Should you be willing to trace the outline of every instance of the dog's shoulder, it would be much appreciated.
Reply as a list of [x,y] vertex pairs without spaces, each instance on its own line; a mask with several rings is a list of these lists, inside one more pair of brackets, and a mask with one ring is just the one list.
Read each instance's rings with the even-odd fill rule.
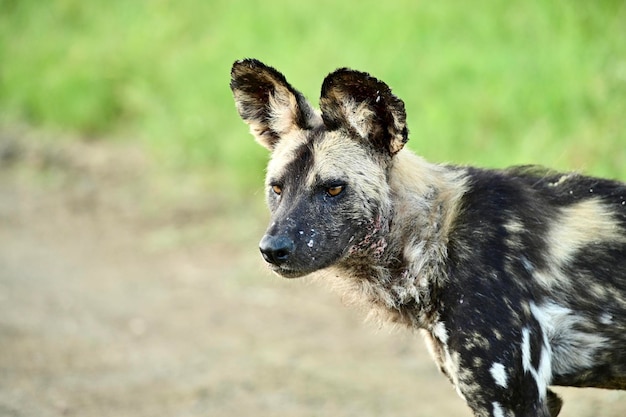
[[593,201],[612,213],[620,222],[622,227],[626,228],[626,183],[616,180],[590,176],[575,172],[562,172],[535,165],[524,165],[501,169],[490,169],[468,168],[467,192],[464,200],[466,208],[470,209],[474,208],[480,212],[495,215],[497,220],[499,213],[527,212],[536,217],[538,210],[545,215],[551,217],[561,209],[583,204],[589,201]]

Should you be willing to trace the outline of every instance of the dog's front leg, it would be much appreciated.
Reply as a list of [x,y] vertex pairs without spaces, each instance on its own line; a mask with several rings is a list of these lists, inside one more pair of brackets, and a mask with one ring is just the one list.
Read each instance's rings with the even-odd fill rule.
[[[433,328],[433,337],[435,357],[441,368],[450,379],[477,417],[556,417],[560,410],[561,402],[557,395],[551,392],[548,388],[550,369],[549,353],[543,351],[543,355],[533,355],[532,352],[541,352],[542,340],[524,332],[520,338],[515,330],[507,334],[502,330],[473,328],[469,333],[459,329],[449,332],[443,330],[443,323]],[[501,336],[493,338],[486,336],[495,333]],[[516,339],[522,338],[522,344]]]
[[[562,403],[559,397],[547,388],[544,393],[539,392],[535,383],[528,380],[528,374],[512,375],[507,387],[500,385],[503,381],[503,374],[498,366],[492,366],[486,373],[484,367],[460,370],[456,384],[459,392],[477,417],[555,417],[559,414]],[[498,381],[494,385],[491,381]]]

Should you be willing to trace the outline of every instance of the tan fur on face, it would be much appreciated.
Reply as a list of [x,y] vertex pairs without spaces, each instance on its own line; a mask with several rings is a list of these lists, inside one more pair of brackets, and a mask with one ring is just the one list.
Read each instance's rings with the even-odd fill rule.
[[346,137],[339,132],[335,131],[326,133],[324,140],[317,141],[313,144],[315,165],[306,179],[306,184],[310,187],[316,186],[318,181],[341,180],[357,185],[360,193],[364,195],[379,196],[381,190],[387,188],[385,172],[383,167],[379,164],[365,148],[355,141]]
[[277,180],[284,175],[284,170],[288,164],[293,159],[295,150],[306,143],[307,139],[306,132],[301,130],[294,130],[282,138],[282,140],[277,143],[267,167],[266,182],[269,186],[269,182]]

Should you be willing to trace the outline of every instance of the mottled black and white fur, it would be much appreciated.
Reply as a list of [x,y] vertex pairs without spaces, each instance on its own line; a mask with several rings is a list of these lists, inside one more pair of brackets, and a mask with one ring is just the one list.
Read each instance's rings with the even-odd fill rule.
[[289,278],[314,273],[339,284],[345,292],[366,302],[381,317],[422,330],[436,362],[477,416],[557,416],[562,402],[548,387],[552,385],[626,389],[626,184],[574,174],[562,174],[531,167],[495,170],[431,164],[402,147],[408,138],[404,105],[385,84],[365,73],[340,68],[323,81],[319,112],[285,80],[284,75],[254,59],[235,62],[231,75],[231,86],[239,113],[259,142],[272,151],[265,184],[272,219],[259,248],[272,271]]

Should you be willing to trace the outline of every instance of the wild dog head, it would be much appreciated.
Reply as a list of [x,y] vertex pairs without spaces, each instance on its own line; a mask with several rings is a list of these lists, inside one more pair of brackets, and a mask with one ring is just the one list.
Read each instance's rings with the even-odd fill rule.
[[256,60],[248,59],[233,64],[230,84],[239,114],[248,125],[256,140],[272,152],[266,178],[267,201],[271,212],[270,224],[260,243],[261,253],[273,270],[284,277],[299,277],[323,268],[342,263],[359,256],[382,256],[386,244],[384,236],[391,210],[388,176],[392,157],[402,149],[408,138],[404,103],[392,94],[388,86],[367,74],[347,69],[339,69],[327,76],[322,85],[320,111],[316,111],[300,92],[294,89],[280,72]]

